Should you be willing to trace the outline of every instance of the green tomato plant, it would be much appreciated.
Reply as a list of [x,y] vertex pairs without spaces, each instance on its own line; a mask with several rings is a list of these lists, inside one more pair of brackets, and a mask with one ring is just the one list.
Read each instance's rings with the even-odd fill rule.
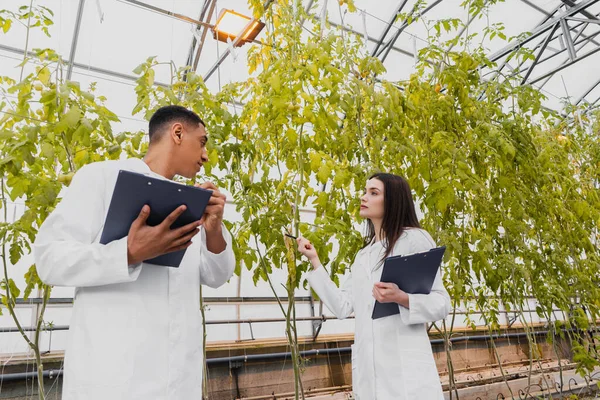
[[[30,57],[26,48],[24,59],[20,65],[20,81],[15,80],[7,76],[0,76],[0,181],[0,206],[3,212],[3,221],[0,226],[1,255],[3,271],[0,281],[0,313],[8,311],[21,335],[35,356],[39,398],[44,399],[46,395],[43,382],[43,366],[40,348],[40,336],[44,328],[44,314],[52,288],[40,281],[34,264],[24,274],[26,286],[19,289],[8,273],[8,264],[16,265],[25,254],[29,254],[38,228],[55,206],[62,188],[68,185],[74,173],[83,165],[92,162],[119,158],[122,152],[121,144],[127,139],[132,142],[132,137],[125,134],[114,136],[111,124],[119,121],[117,116],[105,107],[105,98],[95,94],[95,85],[83,89],[78,82],[65,80],[66,62],[52,49],[33,49]],[[45,7],[22,6],[17,13],[0,10],[0,23],[5,34],[16,22],[26,25],[28,38],[30,30],[40,28],[49,36],[48,27],[52,25],[52,12]],[[23,293],[24,300],[28,298],[35,289],[43,300],[32,339],[28,336],[15,311],[17,298]],[[25,212],[14,221],[8,221],[8,202],[21,202],[25,204]]]
[[[207,177],[231,193],[242,221],[225,223],[233,233],[238,275],[246,268],[255,280],[269,282],[286,322],[286,335],[292,354],[296,399],[304,396],[302,373],[306,363],[300,355],[294,298],[309,267],[283,232],[311,239],[335,283],[346,272],[363,243],[359,226],[360,193],[370,172],[384,171],[406,176],[424,216],[421,222],[439,244],[447,245],[443,280],[453,300],[454,311],[449,323],[437,328],[445,339],[452,393],[454,386],[450,341],[459,307],[467,311],[467,321],[475,328],[472,316],[479,313],[491,334],[501,328],[501,308],[518,315],[533,350],[537,341],[527,315],[531,297],[537,301],[536,313],[548,322],[551,342],[566,337],[571,340],[579,372],[585,376],[599,365],[595,341],[600,293],[598,289],[600,201],[598,189],[600,162],[597,116],[566,106],[568,119],[542,108],[543,94],[531,87],[520,85],[519,70],[511,76],[485,74],[497,66],[487,58],[475,34],[459,34],[444,42],[441,35],[465,30],[460,20],[426,21],[418,16],[424,2],[419,2],[403,18],[410,23],[423,23],[429,28],[429,44],[419,52],[415,73],[406,81],[392,82],[379,78],[386,70],[380,61],[364,53],[361,37],[331,27],[313,16],[317,3],[307,12],[298,1],[278,0],[266,7],[252,0],[255,15],[268,25],[260,46],[252,46],[248,53],[249,79],[225,85],[218,93],[211,93],[201,78],[188,68],[172,68],[171,84],[166,87],[154,85],[155,68],[161,63],[151,56],[135,70],[137,102],[132,111],[148,119],[159,106],[178,103],[200,114],[210,133]],[[113,134],[110,124],[118,120],[103,104],[104,98],[62,79],[63,60],[50,50],[37,50],[33,60],[24,60],[23,67],[35,64],[35,71],[17,82],[1,76],[0,162],[4,211],[8,200],[25,199],[26,213],[14,223],[4,222],[1,229],[4,269],[2,302],[16,320],[14,305],[20,291],[6,273],[7,256],[14,265],[29,248],[38,227],[58,201],[60,190],[79,167],[90,162],[144,154],[147,147],[142,132]],[[39,281],[33,265],[26,276],[25,298],[36,288],[42,291],[45,305],[51,289]],[[471,19],[484,17],[493,1],[465,1]],[[275,268],[287,271],[284,300],[271,278]],[[34,342],[21,332],[36,355],[41,374],[38,338],[44,317],[41,313]],[[485,28],[481,37],[507,39],[500,24]],[[532,58],[532,53],[521,48],[510,56],[522,61]],[[315,221],[302,220],[300,209],[315,209]],[[352,1],[340,1],[340,13],[356,11]],[[531,351],[531,365],[538,357]]]

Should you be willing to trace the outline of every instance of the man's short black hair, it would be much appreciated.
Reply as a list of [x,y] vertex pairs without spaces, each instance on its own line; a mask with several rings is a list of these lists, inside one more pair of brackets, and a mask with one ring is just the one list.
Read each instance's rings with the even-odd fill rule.
[[204,121],[194,112],[184,107],[176,105],[170,105],[168,106],[164,106],[158,109],[151,117],[149,123],[149,137],[151,143],[159,140],[167,126],[173,123],[178,122],[184,125],[198,126],[200,124],[205,127]]

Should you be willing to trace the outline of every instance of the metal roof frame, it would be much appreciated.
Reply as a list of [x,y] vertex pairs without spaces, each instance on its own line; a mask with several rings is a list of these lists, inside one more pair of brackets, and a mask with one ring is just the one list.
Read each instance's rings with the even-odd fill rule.
[[[542,83],[537,87],[543,88],[556,73],[563,70],[588,57],[600,52],[600,42],[596,39],[600,34],[600,30],[587,34],[583,34],[591,26],[600,25],[600,14],[595,15],[586,9],[600,2],[600,0],[587,0],[577,2],[573,0],[561,0],[562,4],[549,11],[545,10],[529,0],[520,0],[525,4],[545,15],[532,31],[530,35],[510,43],[502,49],[489,56],[491,61],[505,60],[496,69],[495,79],[501,75],[502,70],[509,65],[506,59],[510,54],[537,39],[541,39],[532,49],[535,55],[534,61],[527,65],[521,83],[522,85]],[[384,30],[371,55],[378,57],[384,62],[390,50],[408,25],[406,18],[394,34],[391,39],[384,43],[387,36],[398,15],[406,4],[406,0],[401,0],[390,17],[390,21]],[[565,53],[569,56],[562,62],[537,76],[533,75],[534,70],[544,63]],[[600,85],[600,79],[597,80],[577,99],[576,104],[581,104],[593,90]],[[439,4],[443,0],[435,0],[420,13],[416,17],[422,16]],[[521,69],[527,61],[521,61],[511,76],[522,73]],[[595,46],[583,54],[582,50],[591,44]],[[415,13],[414,7],[408,14],[408,18],[413,17]],[[558,50],[551,46],[555,41],[559,44]],[[466,29],[462,28],[458,35],[460,37]],[[600,97],[592,105],[600,102]],[[403,54],[409,55],[409,52],[402,51]],[[471,18],[466,24],[471,23]],[[550,49],[553,53],[549,54]]]
[[[513,69],[509,77],[522,72],[521,84],[535,85],[540,89],[544,87],[556,73],[588,57],[600,52],[600,13],[596,15],[588,9],[592,6],[599,4],[600,0],[561,0],[562,4],[551,10],[546,10],[531,0],[520,1],[543,15],[542,19],[527,37],[516,40],[488,57],[493,61],[503,61],[496,69],[495,78],[502,76],[501,71],[506,67]],[[120,1],[190,23],[203,31],[199,38],[193,34],[186,64],[196,72],[204,46],[204,42],[216,7],[216,0],[205,0],[199,18],[195,19],[155,7],[139,0],[122,0]],[[409,57],[414,57],[413,52],[395,45],[398,39],[408,26],[406,18],[395,28],[399,16],[406,7],[409,0],[400,0],[390,15],[389,21],[378,37],[367,36],[368,41],[375,43],[370,55],[380,58],[383,63],[392,50]],[[132,75],[76,63],[75,59],[85,4],[85,0],[79,0],[69,56],[66,62],[67,69],[66,78],[71,79],[74,67],[134,82],[138,78]],[[510,66],[507,59],[510,54],[536,40],[536,44],[530,48],[535,56],[533,61],[520,61],[515,69]],[[574,105],[587,104],[595,107],[600,100],[588,101],[587,97],[600,85],[600,77],[591,82],[590,86],[576,98]],[[229,45],[204,76],[205,82],[217,70],[230,53]],[[428,6],[420,12],[414,8],[408,12],[408,17],[418,18],[424,15],[442,2],[442,0],[431,0]],[[564,59],[557,65],[536,75],[540,65],[564,54]],[[23,54],[23,50],[0,44],[0,49],[14,53]],[[362,36],[363,34],[349,27],[330,22],[331,25]],[[308,13],[315,0],[304,0],[304,5]],[[268,8],[274,0],[266,0],[264,7]],[[458,34],[459,37],[467,29],[463,28]],[[167,86],[166,82],[157,85]],[[391,34],[392,28],[397,30]],[[590,32],[591,27],[597,28]],[[471,17],[466,24],[471,22]]]
[[[409,13],[409,15],[403,20],[402,24],[399,29],[395,32],[394,36],[384,45],[376,55],[377,57],[381,57],[381,61],[384,62],[399,37],[409,24],[408,22],[408,18],[411,18],[414,14],[416,10],[413,8]],[[417,14],[415,18],[418,18],[423,16],[430,11],[436,6],[442,2],[442,0],[435,0],[435,1],[424,9],[424,10]]]

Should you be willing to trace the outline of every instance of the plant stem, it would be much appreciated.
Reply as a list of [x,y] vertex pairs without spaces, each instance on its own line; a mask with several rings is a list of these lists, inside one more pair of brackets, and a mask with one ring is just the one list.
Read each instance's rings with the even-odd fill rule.
[[514,394],[509,383],[502,365],[502,361],[499,354],[493,338],[492,331],[489,323],[485,314],[482,314],[485,323],[488,328],[488,332],[494,353],[498,362],[499,368],[504,381],[510,393],[512,398],[514,399]]
[[44,319],[45,311],[50,297],[51,291],[51,287],[47,285],[43,285],[43,298],[42,307],[38,317],[34,340],[35,346],[34,350],[36,359],[38,379],[38,391],[40,395],[40,399],[43,399],[44,393],[45,393],[43,373],[43,363],[42,363],[39,343],[41,331]]
[[298,356],[296,343],[293,336],[292,331],[291,322],[292,312],[294,305],[294,300],[293,289],[288,287],[288,309],[286,315],[286,334],[290,345],[294,375],[295,399],[299,400],[300,389],[299,384],[299,373]]
[[29,9],[29,13],[26,30],[26,40],[23,55],[23,63],[21,67],[20,76],[19,81],[21,82],[23,79],[24,70],[25,66],[25,62],[27,58],[28,48],[29,42],[30,30],[31,26],[30,25],[31,17],[33,12],[32,10],[33,0],[30,1]]
[[[36,343],[32,342],[23,329],[16,315],[14,308],[17,299],[12,299],[12,295],[10,291],[10,287],[8,273],[8,264],[6,258],[6,231],[1,238],[2,242],[2,252],[1,256],[3,264],[4,279],[7,299],[6,306],[19,332],[30,348],[34,353],[36,359],[36,363],[38,378],[38,394],[40,400],[44,400],[45,398],[43,378],[43,367],[39,350],[37,343],[39,336],[39,331],[40,323],[38,319],[38,326],[36,332]],[[0,180],[1,202],[2,200],[4,222],[6,223],[8,219],[7,210],[7,204],[4,183],[4,177]],[[43,310],[47,302],[46,294],[44,299]],[[43,312],[40,316],[40,320],[43,316]]]
[[452,400],[453,396],[452,391],[455,390],[457,400],[459,399],[458,389],[457,389],[455,381],[454,372],[451,355],[451,349],[450,334],[447,329],[445,320],[446,319],[442,320],[444,339],[444,344],[447,360],[447,365],[449,377],[449,396],[450,400]]

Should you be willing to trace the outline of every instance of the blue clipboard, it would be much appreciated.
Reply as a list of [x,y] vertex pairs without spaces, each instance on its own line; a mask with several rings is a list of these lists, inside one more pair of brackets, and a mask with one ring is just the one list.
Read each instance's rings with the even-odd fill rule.
[[[428,250],[430,251],[404,256],[397,256],[386,258],[383,268],[382,274],[380,282],[393,282],[403,291],[410,294],[429,294],[435,279],[437,272],[440,267],[446,247],[442,246]],[[398,303],[380,303],[376,300],[373,310],[372,319],[376,319],[401,313],[400,312]]]
[[[168,180],[164,180],[129,171],[120,170],[116,183],[100,240],[100,244],[106,244],[124,237],[128,235],[131,224],[138,216],[143,206],[147,204],[150,208],[150,214],[147,220],[147,225],[154,226],[159,224],[172,212],[181,205],[187,206],[186,210],[175,222],[170,228],[177,228],[201,219],[212,195],[212,191],[191,186],[187,186]],[[159,256],[143,262],[156,265],[172,267],[179,267],[186,250],[182,250]]]

